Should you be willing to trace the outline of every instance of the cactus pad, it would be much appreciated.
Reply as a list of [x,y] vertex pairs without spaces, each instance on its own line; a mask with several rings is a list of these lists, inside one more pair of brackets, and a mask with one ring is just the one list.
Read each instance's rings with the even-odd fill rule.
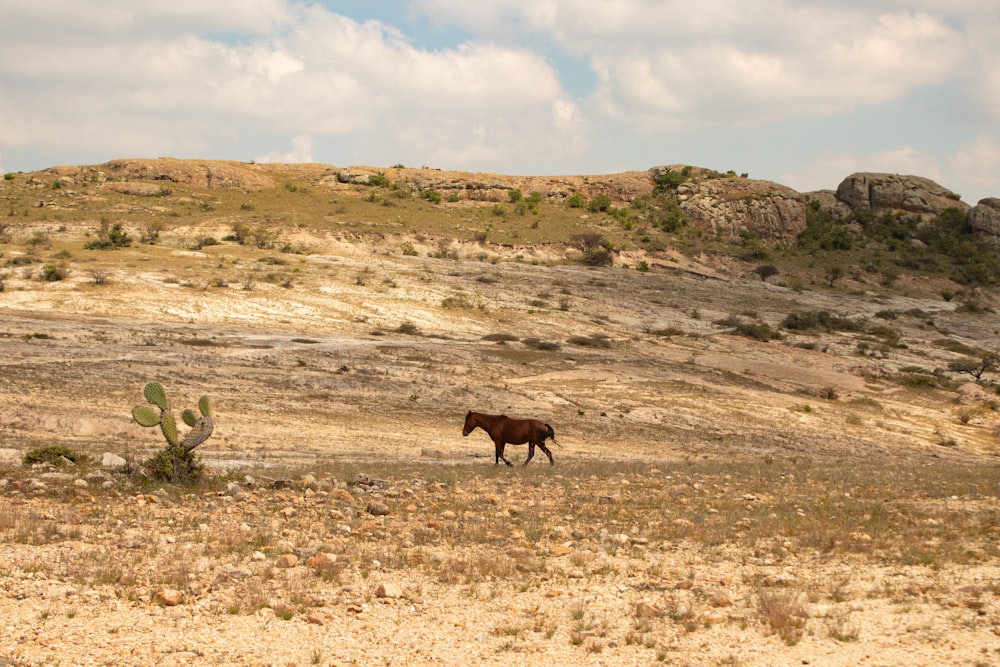
[[148,402],[159,407],[161,411],[165,411],[169,410],[169,406],[164,389],[158,382],[148,382],[144,388],[144,395]]
[[190,427],[194,427],[198,420],[198,417],[196,417],[194,412],[190,409],[185,409],[181,414],[183,422]]
[[135,406],[132,413],[136,422],[145,427],[150,427],[158,425],[161,420],[161,414],[149,407],[145,406]]
[[199,409],[201,413],[204,417],[212,417],[212,411],[210,403],[208,396],[202,396],[198,404]]
[[193,426],[181,444],[186,451],[193,449],[202,443],[210,437],[214,429],[214,423],[211,416],[205,416],[200,419]]
[[160,425],[162,432],[168,443],[173,447],[177,447],[179,443],[176,421],[172,414],[168,412],[163,412]]

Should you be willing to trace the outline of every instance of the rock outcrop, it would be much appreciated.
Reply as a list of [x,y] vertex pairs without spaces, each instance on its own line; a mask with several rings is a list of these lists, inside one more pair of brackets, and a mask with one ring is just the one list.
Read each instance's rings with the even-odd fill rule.
[[207,189],[237,189],[257,191],[276,186],[275,180],[257,165],[246,163],[212,160],[182,160],[171,158],[157,159],[116,159],[98,166],[98,169],[106,174],[109,180],[124,181],[151,181],[173,183]]
[[766,241],[775,242],[792,241],[806,226],[805,208],[806,200],[805,196],[791,189],[773,182],[737,177],[711,178],[683,183],[677,189],[678,200],[692,227],[705,230],[729,238],[738,238],[742,232],[751,233]]
[[1000,198],[987,198],[982,200],[970,211],[969,222],[974,236],[980,241],[996,252],[1000,252]]
[[960,196],[929,179],[916,176],[882,173],[859,172],[849,176],[837,187],[836,198],[854,209],[871,209],[875,214],[902,212],[920,214],[938,215],[946,209],[954,207],[968,210],[969,206],[960,200]]

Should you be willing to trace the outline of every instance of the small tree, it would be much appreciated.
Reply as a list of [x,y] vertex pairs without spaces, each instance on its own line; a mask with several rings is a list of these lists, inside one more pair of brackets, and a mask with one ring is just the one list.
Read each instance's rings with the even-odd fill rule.
[[833,266],[828,269],[825,276],[828,284],[832,287],[836,281],[842,278],[844,274],[844,270],[839,266]]
[[754,273],[759,276],[761,280],[766,282],[769,278],[779,274],[779,269],[775,266],[771,264],[763,264],[758,266],[754,269]]
[[981,381],[982,376],[987,372],[995,371],[1000,365],[1000,355],[993,353],[986,353],[977,358],[969,357],[953,361],[949,365],[949,370],[953,372],[967,374],[971,375],[977,382]]

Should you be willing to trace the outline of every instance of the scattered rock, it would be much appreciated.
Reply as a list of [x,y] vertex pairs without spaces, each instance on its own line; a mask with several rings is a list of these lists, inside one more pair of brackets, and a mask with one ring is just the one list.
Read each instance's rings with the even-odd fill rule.
[[374,516],[385,516],[390,514],[390,508],[385,504],[380,502],[372,501],[366,507],[366,512]]
[[324,552],[318,552],[310,557],[307,562],[310,567],[319,570],[333,566],[336,561],[336,555]]
[[392,583],[381,583],[376,589],[375,593],[376,597],[395,599],[403,597],[403,591],[399,585]]
[[182,596],[180,591],[173,589],[162,589],[156,593],[154,600],[155,603],[161,606],[171,607],[176,606],[181,602]]
[[281,555],[276,559],[275,564],[277,567],[286,569],[295,567],[299,561],[298,557],[295,554],[287,553]]
[[663,611],[655,604],[646,600],[644,600],[637,603],[635,613],[636,617],[642,619],[649,619],[659,617],[663,615]]
[[126,459],[112,453],[106,452],[102,454],[101,463],[102,467],[106,468],[117,469],[125,467],[127,463]]

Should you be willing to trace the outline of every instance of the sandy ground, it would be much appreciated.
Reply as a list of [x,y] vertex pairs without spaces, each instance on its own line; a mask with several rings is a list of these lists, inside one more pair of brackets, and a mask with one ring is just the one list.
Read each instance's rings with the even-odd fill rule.
[[[12,450],[0,469],[0,549],[0,664],[556,664],[827,665],[1000,664],[1000,604],[996,601],[997,560],[988,549],[977,562],[926,567],[836,558],[805,550],[776,558],[684,540],[610,548],[598,525],[573,526],[574,507],[543,493],[536,502],[545,522],[540,537],[509,541],[502,554],[514,564],[474,586],[399,567],[359,566],[358,552],[377,555],[379,544],[440,518],[458,494],[502,499],[470,516],[499,527],[545,474],[575,475],[573,466],[603,461],[639,466],[637,486],[674,474],[685,462],[747,460],[809,461],[870,469],[946,465],[996,468],[996,395],[980,388],[915,390],[890,379],[903,371],[944,369],[955,356],[936,342],[946,338],[996,349],[1000,322],[996,313],[961,313],[920,284],[832,293],[787,290],[706,262],[656,262],[650,272],[552,263],[559,253],[543,249],[483,262],[479,247],[457,248],[458,260],[391,255],[391,246],[338,244],[330,240],[281,270],[295,279],[286,287],[233,267],[231,246],[192,251],[164,248],[157,263],[106,264],[106,284],[96,286],[85,269],[52,283],[11,273],[0,296],[0,447]],[[147,492],[73,494],[73,479],[48,482],[58,493],[26,487],[16,457],[31,448],[61,443],[91,454],[147,454],[162,446],[157,434],[134,423],[129,414],[149,380],[162,382],[178,411],[209,394],[216,412],[217,432],[199,451],[213,471],[248,468],[260,475],[298,479],[291,490],[262,489],[247,497],[150,499]],[[227,553],[214,561],[198,547],[241,526],[266,526],[304,560],[276,577],[285,592],[313,581],[314,611],[283,621],[271,606],[232,613],[239,577],[259,577],[283,549]],[[556,429],[555,468],[536,460],[499,481],[486,435],[461,436],[462,420],[468,410],[542,418]],[[720,320],[733,316],[777,325],[786,314],[814,309],[870,318],[890,309],[904,346],[887,348],[870,335],[839,332],[792,334],[768,343],[730,334]],[[801,591],[829,591],[836,580],[851,593],[810,600],[805,637],[791,645],[760,625],[753,582],[783,576]],[[342,498],[336,473],[318,474],[318,486],[300,482],[303,473],[333,465],[366,466],[388,462],[422,465],[419,480],[395,479],[374,495],[394,506],[388,517],[366,514],[372,490],[353,488]],[[163,606],[154,599],[162,586],[134,584],[128,572],[147,561],[196,554],[180,606]],[[329,548],[356,554],[335,586],[308,574],[307,555]],[[66,573],[80,560],[106,558],[132,541],[115,581]],[[80,525],[40,544],[13,538],[25,526]],[[518,560],[544,557],[546,565],[527,590],[518,589]],[[986,480],[969,506],[969,512],[994,512],[998,488]],[[417,498],[447,468],[446,501]],[[686,631],[677,604],[693,605],[698,630]],[[450,543],[420,557],[455,558],[462,547]],[[335,540],[340,523],[350,526],[363,545]],[[375,587],[398,582],[404,597],[378,597]],[[603,495],[585,476],[576,482],[591,501]],[[635,608],[645,600],[658,609],[646,626]],[[594,627],[573,631],[582,614]],[[832,638],[831,624],[850,637]],[[884,591],[916,590],[904,598]]]

